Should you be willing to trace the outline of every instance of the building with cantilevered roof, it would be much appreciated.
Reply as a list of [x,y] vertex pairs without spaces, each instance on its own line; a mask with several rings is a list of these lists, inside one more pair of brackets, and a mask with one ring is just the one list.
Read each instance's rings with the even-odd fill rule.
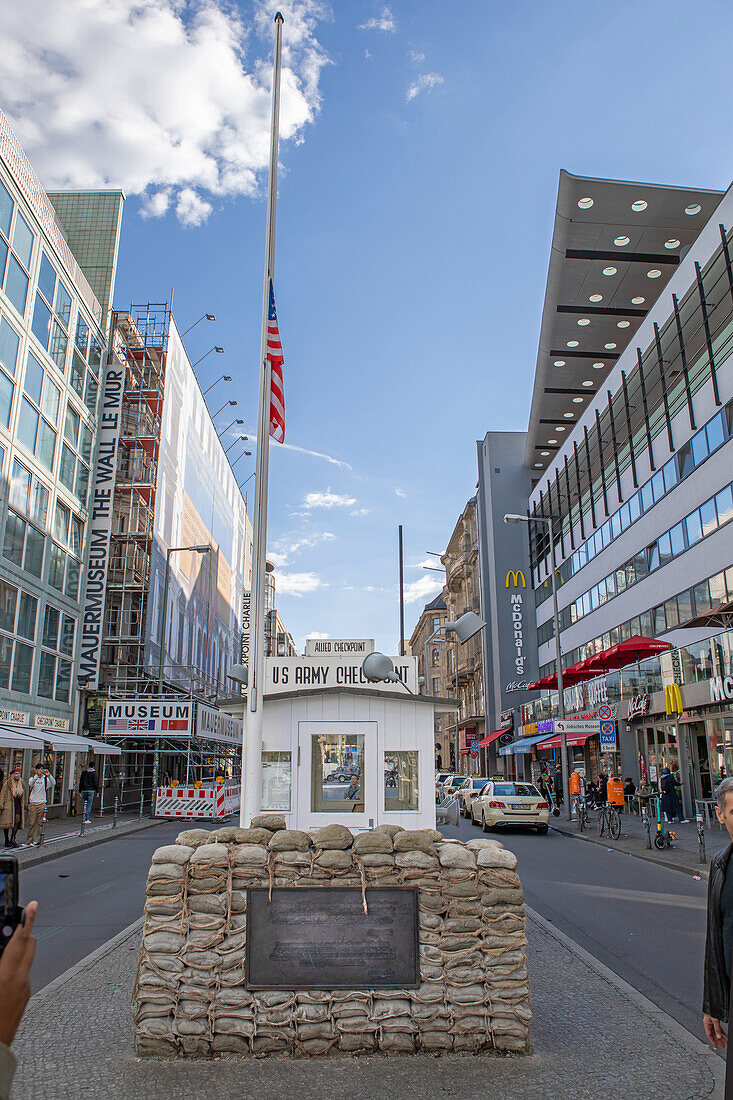
[[[494,631],[492,616],[502,623],[504,593],[490,569],[510,531],[523,537],[525,579],[523,638],[530,615],[536,632],[535,663],[530,675],[497,685],[496,699],[514,702],[516,733],[526,752],[509,745],[498,750],[505,768],[527,775],[559,752],[548,740],[558,715],[551,589],[553,562],[546,523],[539,517],[554,517],[554,568],[559,590],[560,647],[566,676],[566,716],[612,716],[616,751],[601,754],[598,733],[579,734],[570,748],[571,764],[591,773],[608,767],[655,783],[666,765],[679,776],[686,814],[694,812],[696,800],[710,797],[718,776],[733,773],[732,641],[722,629],[726,603],[733,603],[733,193],[579,178],[561,174],[530,414],[521,463],[530,491],[510,507],[492,507],[497,483],[519,471],[491,456],[493,432],[479,444],[479,495],[486,648],[500,647],[505,636]],[[503,526],[503,510],[538,518],[513,528]],[[669,644],[668,652],[642,660],[653,639]],[[539,696],[531,687],[541,679],[550,692]],[[497,716],[487,714],[490,731]]]

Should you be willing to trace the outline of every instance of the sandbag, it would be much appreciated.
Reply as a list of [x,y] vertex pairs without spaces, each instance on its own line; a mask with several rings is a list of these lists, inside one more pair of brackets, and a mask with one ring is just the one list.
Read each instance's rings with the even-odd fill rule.
[[380,833],[386,835],[393,839],[397,832],[405,831],[403,827],[395,824],[380,824],[371,832],[376,833]]
[[447,868],[462,868],[474,870],[476,866],[476,858],[471,851],[459,844],[452,843],[438,844],[438,856],[441,866]]
[[436,852],[435,845],[431,832],[424,830],[402,830],[394,836],[393,840],[394,852],[420,851],[426,854],[435,855]]
[[505,849],[483,848],[477,854],[476,861],[479,868],[506,868],[510,870],[515,870],[517,866],[517,859],[514,854]]
[[187,863],[194,850],[194,847],[177,844],[165,845],[155,850],[152,856],[152,861],[153,865],[160,864],[178,864],[183,865]]
[[391,854],[393,851],[393,842],[389,834],[382,832],[378,829],[370,832],[363,832],[356,835],[353,841],[353,849],[354,853],[359,855],[372,854]]
[[196,847],[209,842],[211,838],[211,834],[209,830],[201,829],[189,829],[178,834],[175,843],[178,845]]
[[314,843],[317,848],[328,850],[345,850],[351,847],[355,838],[348,828],[340,824],[334,823],[325,826],[317,830],[315,834]]
[[250,824],[251,828],[260,828],[272,831],[285,830],[287,826],[284,815],[274,814],[261,814],[253,817]]
[[307,851],[310,847],[311,842],[307,833],[297,830],[282,829],[282,830],[275,832],[268,843],[268,848],[272,851],[287,851],[291,850],[300,851]]
[[218,829],[213,835],[217,842],[224,843],[249,844],[261,845],[266,846],[272,835],[272,830],[257,828],[242,828],[231,826]]

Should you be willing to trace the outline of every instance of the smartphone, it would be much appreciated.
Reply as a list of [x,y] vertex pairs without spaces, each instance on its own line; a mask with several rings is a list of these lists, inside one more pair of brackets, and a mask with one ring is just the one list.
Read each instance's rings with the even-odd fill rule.
[[0,954],[23,918],[23,911],[18,903],[19,893],[19,869],[17,860],[12,857],[2,857],[0,861]]

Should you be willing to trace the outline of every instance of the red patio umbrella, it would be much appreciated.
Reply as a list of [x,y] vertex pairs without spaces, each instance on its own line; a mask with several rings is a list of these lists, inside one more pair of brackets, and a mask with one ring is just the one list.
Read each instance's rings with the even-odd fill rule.
[[632,636],[632,637],[609,648],[596,656],[595,660],[604,670],[621,668],[633,663],[637,663],[646,658],[658,655],[671,649],[672,644],[658,639],[641,636]]

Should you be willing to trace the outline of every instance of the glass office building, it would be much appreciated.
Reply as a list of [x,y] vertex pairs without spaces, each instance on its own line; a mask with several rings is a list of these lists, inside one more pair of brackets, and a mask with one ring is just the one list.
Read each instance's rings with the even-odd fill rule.
[[[0,554],[0,767],[21,766],[27,775],[32,759],[43,755],[56,776],[55,801],[61,803],[70,784],[74,755],[70,748],[77,725],[76,674],[82,593],[82,571],[87,535],[89,480],[97,433],[99,380],[106,349],[106,324],[113,287],[123,199],[119,192],[70,195],[58,211],[36,177],[4,115],[0,112]],[[71,248],[74,238],[87,241],[87,257],[78,257]],[[93,253],[95,293],[83,265]]]

